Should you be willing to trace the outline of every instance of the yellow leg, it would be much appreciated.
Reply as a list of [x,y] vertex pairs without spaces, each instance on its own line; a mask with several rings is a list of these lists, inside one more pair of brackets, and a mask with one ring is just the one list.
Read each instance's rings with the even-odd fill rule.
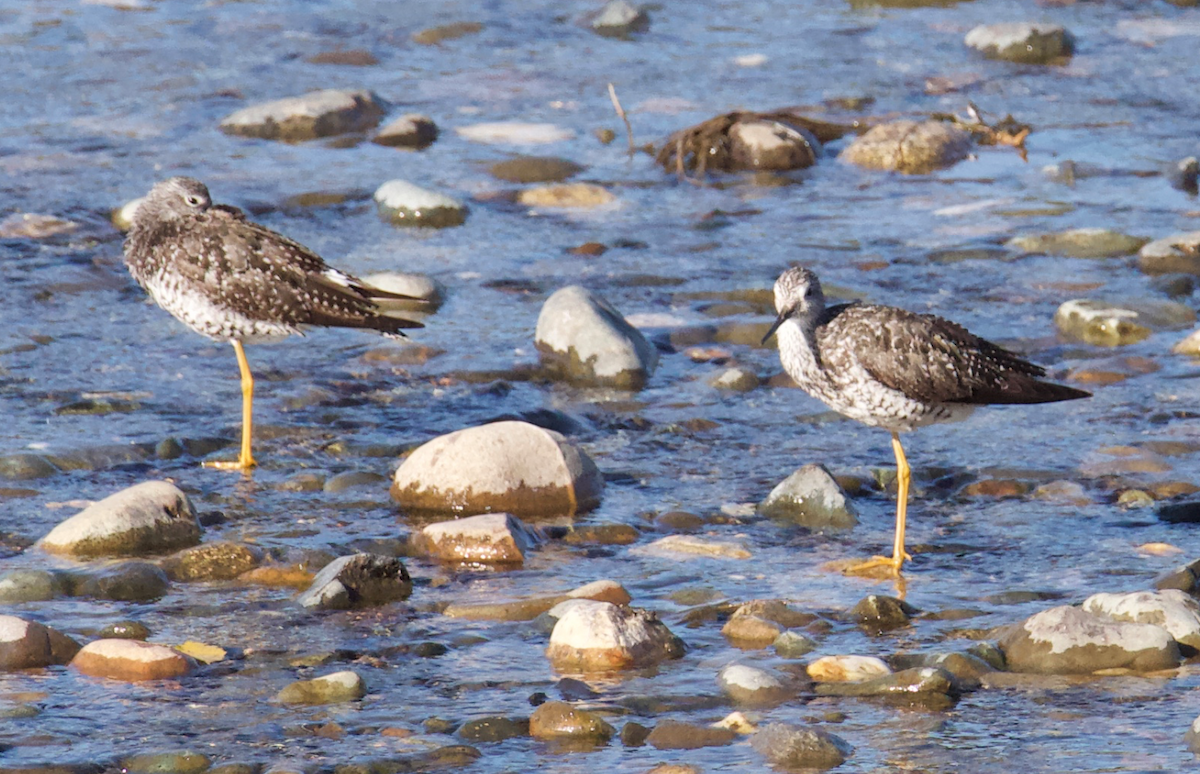
[[863,575],[874,575],[878,568],[886,568],[893,577],[900,577],[902,565],[905,559],[911,560],[911,556],[904,551],[905,539],[907,502],[911,481],[911,469],[908,463],[898,434],[892,432],[892,443],[897,465],[898,494],[893,554],[891,558],[879,556],[873,557],[865,562],[850,567],[845,570],[846,574]]
[[232,343],[237,357],[241,379],[241,388],[243,400],[241,445],[238,461],[216,461],[204,463],[206,467],[227,470],[237,470],[248,471],[257,465],[251,454],[253,400],[254,382],[244,350],[240,341],[233,339]]

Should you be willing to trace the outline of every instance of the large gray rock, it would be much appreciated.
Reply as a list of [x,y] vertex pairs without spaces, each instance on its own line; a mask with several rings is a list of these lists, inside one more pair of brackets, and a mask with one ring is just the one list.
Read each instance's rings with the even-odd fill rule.
[[561,603],[556,610],[560,613],[551,635],[546,654],[552,665],[560,671],[576,672],[609,671],[649,666],[667,659],[678,658],[683,654],[683,643],[652,613],[605,602],[579,599]]
[[405,180],[394,179],[383,183],[373,195],[381,216],[394,225],[443,228],[461,225],[466,219],[467,209],[460,201],[445,194],[422,188]]
[[520,421],[503,421],[457,431],[431,440],[414,451],[396,471],[391,493],[403,507],[420,511],[455,513],[508,512],[520,516],[535,516],[585,511],[598,504],[603,486],[602,477],[586,453],[557,433]]
[[80,649],[80,645],[71,638],[39,623],[8,615],[0,615],[0,671],[36,668],[69,663]]
[[814,530],[831,529],[846,529],[856,526],[857,520],[855,509],[838,483],[824,466],[819,464],[807,464],[796,470],[773,489],[758,506],[758,512],[770,518],[787,521]]
[[164,481],[150,481],[130,487],[93,504],[58,525],[38,543],[47,552],[83,558],[105,556],[139,555],[172,551],[199,543],[201,529],[188,496],[172,484]]
[[923,174],[951,166],[969,155],[973,146],[972,138],[966,130],[946,122],[932,120],[920,122],[905,119],[878,125],[856,139],[841,152],[839,159],[869,169],[896,171],[909,174]]
[[1200,230],[1173,235],[1155,240],[1143,246],[1138,254],[1139,269],[1144,273],[1153,275],[1173,273],[1179,273],[1200,276]]
[[786,771],[797,770],[825,770],[841,765],[853,752],[852,746],[835,735],[816,728],[804,728],[781,723],[772,723],[760,728],[751,741],[751,746],[773,766]]
[[815,164],[823,150],[818,139],[808,131],[775,121],[774,120],[739,121],[730,127],[728,134],[730,161],[737,168],[750,170],[783,171],[807,168]]
[[0,603],[9,603],[45,601],[66,595],[66,585],[61,574],[54,572],[29,568],[17,568],[0,573]]
[[1012,627],[998,640],[1011,671],[1050,674],[1088,674],[1102,669],[1123,668],[1145,671],[1173,668],[1181,662],[1178,644],[1164,628],[1152,624],[1119,622],[1070,606],[1060,606],[1035,614],[1020,625]]
[[361,132],[375,127],[386,111],[386,104],[373,93],[365,90],[319,90],[302,95],[254,105],[241,109],[226,117],[219,126],[224,133],[272,140],[301,141],[353,132]]
[[1154,624],[1166,630],[1178,642],[1200,650],[1200,603],[1183,591],[1171,589],[1158,591],[1143,591],[1119,594],[1105,593],[1094,594],[1083,602],[1083,610],[1119,621]]
[[412,586],[408,572],[400,560],[392,557],[361,553],[338,558],[324,567],[317,575],[309,587],[297,600],[300,605],[307,608],[324,609],[347,609],[377,606],[405,599],[411,594]]
[[967,46],[980,52],[988,58],[1031,64],[1045,64],[1071,56],[1074,50],[1074,37],[1060,25],[1020,22],[1010,22],[976,26],[967,34],[964,41]]
[[657,365],[657,353],[654,347],[608,303],[579,286],[568,286],[557,291],[548,298],[540,312],[536,328],[535,341],[546,369],[560,378],[579,384],[637,390],[643,387]]

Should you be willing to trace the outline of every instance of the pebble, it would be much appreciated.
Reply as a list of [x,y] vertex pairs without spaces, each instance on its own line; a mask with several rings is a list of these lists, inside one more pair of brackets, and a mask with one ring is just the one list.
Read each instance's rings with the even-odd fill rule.
[[737,733],[730,729],[707,726],[672,720],[661,720],[655,726],[646,739],[647,743],[659,750],[680,749],[694,749],[706,747],[731,745],[737,738]]
[[1005,242],[1007,247],[1026,253],[1055,255],[1067,257],[1096,259],[1118,257],[1135,254],[1151,240],[1147,238],[1129,235],[1103,228],[1079,228],[1061,232],[1016,236]]
[[427,313],[441,306],[447,295],[446,288],[438,281],[427,275],[409,272],[387,271],[362,276],[363,281],[379,289],[409,297],[418,301],[403,299],[383,299],[375,302],[385,309],[402,309],[410,312]]
[[522,190],[517,195],[517,202],[530,207],[583,209],[589,209],[609,205],[617,201],[617,197],[602,186],[589,183],[557,183],[537,186]]
[[774,488],[758,506],[758,513],[767,517],[792,523],[812,530],[853,528],[858,522],[856,511],[839,484],[825,467],[819,464],[809,464],[800,467]]
[[66,585],[61,575],[51,571],[21,568],[17,568],[0,573],[0,603],[13,604],[11,603],[46,601],[66,595]]
[[413,536],[412,543],[420,553],[442,561],[457,562],[476,562],[490,564],[523,564],[527,553],[540,542],[540,537],[519,519],[509,513],[491,513],[430,524]]
[[43,667],[69,663],[80,649],[80,645],[72,638],[42,624],[10,615],[0,615],[0,672]]
[[488,144],[533,145],[549,144],[574,138],[575,134],[572,130],[550,124],[511,122],[492,122],[456,127],[455,132],[466,140]]
[[353,490],[366,488],[377,489],[379,485],[389,480],[387,476],[371,471],[359,471],[351,470],[337,474],[327,479],[322,487],[324,492],[334,494]]
[[885,662],[876,657],[852,655],[832,655],[819,658],[809,664],[806,669],[807,675],[817,682],[858,682],[893,673]]
[[148,627],[137,621],[122,620],[108,624],[101,629],[96,636],[101,639],[124,639],[145,640],[149,639],[151,633]]
[[920,667],[900,671],[855,682],[826,682],[816,685],[816,694],[825,696],[877,698],[905,706],[921,706],[936,709],[945,709],[951,702],[951,697],[956,691],[953,675],[941,668]]
[[363,553],[338,558],[323,568],[316,576],[307,590],[297,598],[297,603],[306,608],[325,609],[345,609],[374,607],[406,599],[411,594],[412,584],[406,568],[399,558]]
[[616,733],[615,728],[594,712],[576,708],[567,702],[549,701],[539,706],[532,714],[529,720],[529,733],[532,737],[542,739],[580,739],[598,742],[608,742]]
[[579,286],[573,285],[558,290],[547,299],[539,314],[534,339],[544,368],[554,376],[577,384],[635,390],[641,389],[655,370],[658,360],[657,351],[638,330],[628,323],[612,305]]
[[438,127],[430,117],[422,114],[410,113],[389,122],[378,131],[372,139],[373,143],[384,146],[418,150],[423,149],[435,142],[439,134]]
[[568,606],[560,616],[551,634],[546,654],[553,667],[559,671],[576,672],[604,671],[646,667],[665,660],[681,657],[684,650],[683,643],[652,612],[589,600],[573,600],[562,605]]
[[752,614],[739,615],[735,613],[722,628],[721,633],[736,647],[747,649],[763,648],[775,642],[785,629],[781,624]]
[[89,643],[77,653],[70,663],[71,667],[86,675],[130,682],[176,678],[185,676],[194,670],[196,662],[169,647],[128,639],[100,639]]
[[1045,674],[1086,674],[1106,669],[1127,668],[1137,671],[1149,671],[1174,668],[1180,663],[1178,644],[1164,628],[1152,624],[1119,622],[1070,606],[1059,606],[1037,613],[1021,624],[1011,627],[998,639],[1009,669],[1016,672],[1031,672]]
[[264,557],[263,549],[254,546],[224,541],[187,548],[160,561],[160,566],[170,580],[178,582],[198,582],[231,580],[260,565]]
[[368,130],[376,126],[385,113],[388,106],[375,93],[364,90],[331,90],[312,91],[303,95],[257,104],[238,110],[221,121],[220,128],[224,133],[255,138],[293,142]]
[[435,228],[444,228],[458,226],[465,222],[468,209],[458,200],[445,194],[422,188],[405,180],[393,179],[382,184],[375,192],[373,196],[381,216],[393,225]]
[[967,46],[980,52],[988,58],[1030,64],[1048,64],[1071,56],[1074,51],[1074,37],[1060,25],[1025,22],[1010,22],[976,26],[967,34],[964,41]]
[[412,40],[421,45],[436,45],[448,41],[477,34],[484,30],[484,24],[476,22],[457,22],[420,30],[412,35]]
[[900,120],[878,125],[854,140],[840,155],[841,160],[869,169],[895,171],[910,174],[923,174],[951,166],[969,155],[973,146],[971,135],[965,130],[943,121],[924,121]]
[[360,699],[366,695],[366,684],[362,677],[354,671],[344,670],[313,679],[293,682],[281,689],[275,698],[281,703],[288,704],[317,705],[348,702]]
[[774,671],[744,664],[732,664],[723,668],[718,674],[717,681],[722,691],[736,703],[742,706],[763,708],[776,706],[795,697],[800,687],[797,683]]
[[1185,733],[1183,738],[1189,749],[1192,753],[1200,754],[1200,715],[1193,720],[1189,728]]
[[34,454],[23,453],[4,456],[0,457],[0,478],[15,481],[35,480],[49,477],[61,473],[61,469],[42,456]]
[[650,24],[649,16],[645,11],[634,6],[625,0],[609,0],[591,20],[590,26],[597,34],[608,37],[627,38],[632,34],[647,31]]
[[823,151],[820,141],[807,130],[775,121],[763,120],[737,121],[727,130],[731,168],[755,171],[787,171],[807,168],[815,164]]
[[1166,174],[1169,182],[1172,187],[1195,196],[1200,190],[1200,159],[1194,156],[1190,156],[1169,165]]
[[818,771],[833,768],[845,762],[853,753],[852,746],[834,734],[815,728],[807,728],[781,723],[772,723],[761,727],[751,740],[751,746],[765,758],[771,766],[788,771],[795,770]]
[[47,552],[82,558],[160,553],[194,545],[200,542],[201,529],[188,496],[171,483],[163,481],[149,481],[123,490],[91,505],[58,525],[38,543]]
[[861,627],[873,632],[881,632],[907,626],[912,615],[916,613],[916,609],[902,600],[890,596],[871,594],[856,604],[849,612],[850,618]]
[[165,595],[169,589],[170,583],[165,572],[156,565],[148,562],[130,561],[109,565],[98,571],[87,575],[78,582],[74,591],[74,595],[106,600],[137,602],[148,602],[156,600]]
[[403,508],[419,511],[449,513],[506,511],[521,517],[582,512],[598,504],[603,488],[603,478],[588,455],[560,434],[523,421],[501,421],[461,430],[435,438],[414,450],[396,471],[390,493]]
[[1118,594],[1098,593],[1087,598],[1082,606],[1085,611],[1108,617],[1113,620],[1152,624],[1162,627],[1179,643],[1200,649],[1200,603],[1181,590],[1160,590],[1134,592]]
[[1138,267],[1143,273],[1152,275],[1171,274],[1181,274],[1200,276],[1200,230],[1172,235],[1155,240],[1142,247],[1138,254]]

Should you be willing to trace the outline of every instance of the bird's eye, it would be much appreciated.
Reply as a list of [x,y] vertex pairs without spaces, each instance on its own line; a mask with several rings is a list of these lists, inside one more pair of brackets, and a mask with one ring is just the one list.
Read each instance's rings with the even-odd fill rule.
[[201,205],[203,201],[201,197],[197,195],[190,195],[186,197],[186,201],[190,206],[197,207]]

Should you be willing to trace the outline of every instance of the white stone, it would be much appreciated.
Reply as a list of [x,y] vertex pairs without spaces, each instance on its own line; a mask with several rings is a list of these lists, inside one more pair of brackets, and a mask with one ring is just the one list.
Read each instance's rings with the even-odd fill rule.
[[1169,632],[1175,640],[1193,647],[1200,647],[1200,604],[1183,591],[1175,589],[1157,591],[1143,591],[1119,594],[1107,593],[1094,594],[1083,603],[1083,609],[1115,620],[1158,625]]
[[26,637],[30,627],[30,622],[15,616],[5,615],[0,615],[0,643],[16,642]]
[[740,664],[732,664],[721,670],[719,674],[719,683],[723,686],[735,686],[750,691],[780,689],[784,687],[784,682],[775,674],[767,670]]
[[1057,25],[1017,22],[1009,22],[977,26],[968,32],[964,40],[966,46],[979,50],[995,49],[1002,50],[1024,43],[1033,35],[1047,35],[1064,29]]
[[653,372],[658,362],[657,350],[606,301],[593,295],[581,286],[563,287],[549,297],[540,311],[534,339],[544,358],[561,362],[560,368],[570,379],[608,383],[617,387],[640,388]]
[[355,109],[360,103],[377,104],[381,101],[369,91],[353,91],[326,89],[249,106],[235,112],[224,119],[221,123],[223,127],[233,127],[263,124],[269,122],[280,122],[293,118],[317,118],[332,113]]
[[422,188],[405,180],[396,179],[385,182],[375,191],[374,200],[383,207],[394,210],[402,210],[417,211],[436,208],[463,209],[462,203],[448,195]]
[[492,144],[533,145],[547,144],[570,139],[575,136],[572,130],[550,124],[511,122],[494,122],[458,127],[454,130],[463,138],[471,141]]
[[519,519],[509,513],[490,513],[430,524],[423,528],[421,543],[428,547],[431,554],[440,559],[460,561],[496,562],[523,562],[526,554],[540,542],[539,537]]
[[730,559],[749,559],[753,555],[741,544],[736,542],[713,540],[696,536],[679,534],[668,536],[631,550],[639,554],[676,557],[706,557]]
[[1086,644],[1102,647],[1116,647],[1129,652],[1136,652],[1148,649],[1164,649],[1172,647],[1173,639],[1165,629],[1157,625],[1131,623],[1120,626],[1106,625],[1100,620],[1093,626],[1078,615],[1079,611],[1069,606],[1058,606],[1031,616],[1023,625],[1023,629],[1028,632],[1032,641],[1049,644],[1051,654],[1062,653]]
[[885,662],[876,657],[852,655],[834,655],[819,658],[810,663],[806,670],[810,677],[820,682],[857,682],[891,674],[892,670]]
[[85,556],[145,553],[177,549],[198,544],[201,530],[192,505],[186,494],[168,481],[150,481],[127,488],[91,505],[58,525],[40,541],[39,545],[47,551]]

